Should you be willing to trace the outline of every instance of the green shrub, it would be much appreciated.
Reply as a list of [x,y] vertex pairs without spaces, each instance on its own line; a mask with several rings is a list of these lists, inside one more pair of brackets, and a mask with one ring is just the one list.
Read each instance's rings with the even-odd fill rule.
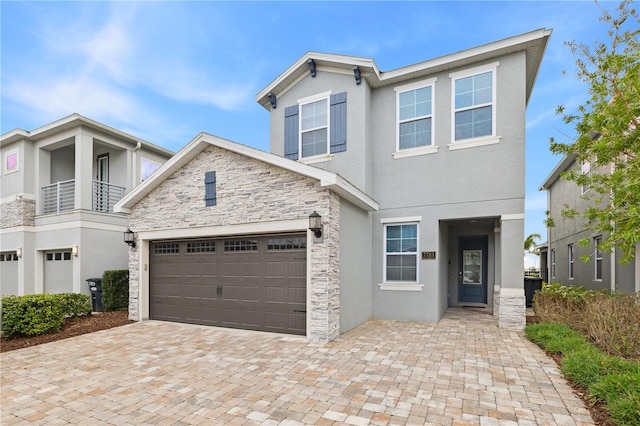
[[6,296],[2,298],[2,334],[7,337],[14,335],[20,335],[33,336],[59,330],[65,318],[91,314],[91,309],[89,296],[81,294],[69,293],[61,294],[37,294],[22,296]]
[[36,295],[16,296],[6,296],[2,298],[2,331],[3,335],[8,337],[17,334],[32,336],[39,335],[51,331],[59,330],[64,320],[64,312],[60,298],[49,294],[34,294]]
[[593,399],[606,403],[609,407],[612,418],[617,425],[637,425],[640,420],[640,364],[637,365],[635,372],[625,372],[609,375],[604,377],[590,387],[590,394]]
[[127,308],[129,301],[129,270],[110,270],[104,272],[102,280],[102,303],[104,311],[113,311]]
[[61,294],[53,295],[60,298],[61,307],[63,310],[65,318],[86,315],[90,315],[92,311],[92,308],[89,296],[83,294],[73,293],[65,293]]

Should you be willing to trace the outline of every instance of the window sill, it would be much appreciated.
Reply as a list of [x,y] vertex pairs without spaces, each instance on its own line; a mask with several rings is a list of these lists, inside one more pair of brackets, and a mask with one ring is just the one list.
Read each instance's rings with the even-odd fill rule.
[[397,282],[399,283],[388,282],[390,283],[378,283],[380,290],[387,291],[414,291],[414,292],[418,291],[422,291],[424,285],[419,283],[403,283]]
[[323,162],[332,160],[333,156],[332,154],[328,154],[324,155],[316,156],[312,157],[308,157],[299,159],[299,162],[306,164],[311,164]]
[[497,144],[500,142],[501,137],[490,136],[492,137],[487,137],[474,139],[464,140],[459,142],[455,142],[447,145],[450,150],[455,150],[462,149],[471,148],[490,145]]
[[439,146],[432,146],[419,147],[405,150],[397,151],[392,154],[395,160],[396,159],[418,156],[437,153]]

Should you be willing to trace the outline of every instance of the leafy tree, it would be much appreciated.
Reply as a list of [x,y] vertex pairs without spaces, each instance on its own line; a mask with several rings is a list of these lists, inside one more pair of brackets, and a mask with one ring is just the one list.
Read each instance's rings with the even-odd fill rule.
[[536,240],[540,240],[542,238],[540,234],[538,233],[534,233],[527,236],[527,237],[524,242],[524,250],[530,253],[537,254],[538,254],[537,250],[535,248],[536,244]]
[[[579,164],[590,163],[589,174],[577,167],[564,173],[564,177],[581,185],[589,185],[590,190],[584,195],[593,201],[584,212],[579,212],[570,206],[564,206],[562,217],[583,217],[587,227],[604,235],[600,250],[611,251],[615,246],[623,252],[622,263],[628,263],[634,258],[636,245],[640,240],[640,20],[632,0],[625,0],[620,3],[613,15],[596,2],[602,11],[601,21],[608,25],[608,42],[596,41],[592,47],[573,41],[565,43],[574,55],[577,78],[588,85],[588,99],[574,112],[568,112],[564,106],[559,106],[556,112],[566,124],[574,126],[577,136],[573,141],[563,143],[551,138],[551,151],[556,154],[575,155]],[[580,240],[580,245],[589,246],[590,240]]]

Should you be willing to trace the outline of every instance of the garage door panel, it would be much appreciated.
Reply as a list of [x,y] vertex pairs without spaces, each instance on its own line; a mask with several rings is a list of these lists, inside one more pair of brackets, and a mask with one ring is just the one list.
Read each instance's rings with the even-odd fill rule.
[[256,330],[281,332],[305,335],[306,329],[306,239],[304,235],[293,237],[256,237],[229,239],[151,243],[150,300],[151,318],[155,319]]

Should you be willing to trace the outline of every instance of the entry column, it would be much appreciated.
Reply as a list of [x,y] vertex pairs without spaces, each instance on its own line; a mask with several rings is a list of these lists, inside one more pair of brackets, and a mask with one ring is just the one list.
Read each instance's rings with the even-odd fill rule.
[[523,274],[524,214],[514,214],[512,215],[502,215],[501,220],[500,242],[501,248],[501,267],[500,271],[501,281],[499,300],[499,328],[516,329],[523,329],[526,324],[525,299]]

